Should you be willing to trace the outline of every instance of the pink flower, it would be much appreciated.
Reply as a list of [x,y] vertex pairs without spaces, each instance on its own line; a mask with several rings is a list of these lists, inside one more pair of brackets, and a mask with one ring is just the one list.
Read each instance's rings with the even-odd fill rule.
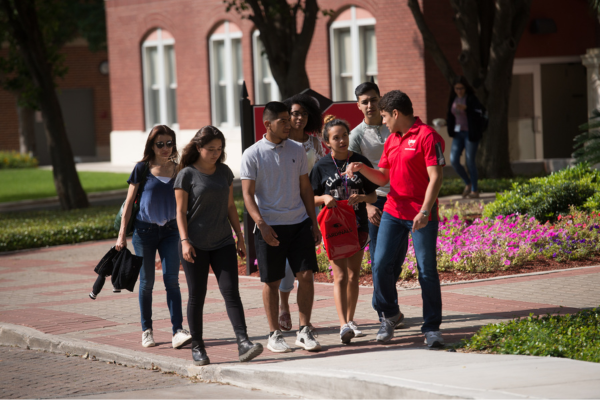
[[254,263],[254,265],[257,266],[258,264],[257,260],[255,258]]

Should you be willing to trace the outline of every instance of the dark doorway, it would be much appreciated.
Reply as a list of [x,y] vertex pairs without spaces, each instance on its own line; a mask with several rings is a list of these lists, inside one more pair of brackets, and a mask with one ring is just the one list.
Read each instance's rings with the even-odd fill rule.
[[544,158],[571,158],[573,151],[573,139],[578,133],[578,126],[587,121],[587,105],[586,68],[580,63],[564,63],[560,64],[541,64],[543,136]]
[[[96,157],[96,145],[94,123],[93,89],[63,89],[58,92],[59,99],[66,127],[67,135],[75,158],[81,158]],[[49,165],[51,162],[47,146],[43,123],[40,114],[36,112],[35,123],[35,130],[38,152],[38,158],[40,165]]]

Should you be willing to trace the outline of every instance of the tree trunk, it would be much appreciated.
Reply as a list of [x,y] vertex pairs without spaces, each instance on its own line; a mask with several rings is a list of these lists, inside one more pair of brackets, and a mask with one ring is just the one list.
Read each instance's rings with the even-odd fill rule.
[[[246,0],[253,12],[248,18],[253,22],[260,32],[260,39],[264,45],[272,75],[278,86],[284,100],[310,87],[308,75],[306,71],[306,59],[315,29],[319,8],[316,0],[305,0],[303,8],[300,0],[292,4],[282,1],[276,3],[257,0]],[[298,17],[298,12],[302,12],[304,15],[300,30],[297,29]]]
[[20,154],[30,154],[37,157],[37,151],[34,126],[34,118],[35,110],[29,107],[20,105],[19,101],[17,101],[17,109],[19,129]]
[[13,2],[9,0],[0,0],[0,4],[6,14],[8,22],[7,26],[17,43],[20,52],[31,74],[35,86],[40,89],[39,102],[46,130],[46,136],[53,169],[54,182],[62,209],[67,210],[78,208],[84,208],[89,206],[87,196],[82,187],[75,166],[72,151],[66,134],[66,130],[52,75],[52,65],[46,54],[46,49],[38,22],[34,0],[21,0]]
[[494,179],[499,178],[509,178],[513,176],[510,160],[509,149],[508,114],[508,109],[510,93],[510,77],[506,83],[494,85],[491,89],[486,106],[489,117],[489,125],[480,143],[477,159],[478,167],[481,177]]

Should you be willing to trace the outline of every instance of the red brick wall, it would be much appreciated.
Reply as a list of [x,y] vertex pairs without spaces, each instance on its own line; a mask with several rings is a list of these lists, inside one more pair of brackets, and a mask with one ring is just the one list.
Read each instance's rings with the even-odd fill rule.
[[[111,113],[109,89],[109,78],[99,72],[99,65],[102,61],[107,60],[107,53],[103,51],[92,53],[84,46],[67,46],[62,50],[66,58],[65,63],[69,69],[65,77],[57,80],[58,87],[64,89],[93,88],[94,103],[96,146],[109,146],[111,128]],[[7,150],[19,150],[18,123],[15,99],[11,93],[0,90],[0,127],[0,149]]]
[[557,26],[557,32],[549,34],[530,34],[529,25],[523,35],[518,47],[516,56],[519,58],[524,57],[548,57],[574,55],[578,56],[586,53],[586,49],[596,47],[596,17],[592,14],[587,0],[533,0],[530,15],[531,20],[537,18],[553,18]]
[[[518,45],[516,57],[521,58],[568,56],[585,54],[587,48],[596,47],[595,20],[589,9],[587,0],[533,0],[530,16],[530,21]],[[453,11],[448,1],[430,0],[424,0],[423,8],[428,25],[435,36],[441,48],[457,74],[462,74],[462,69],[457,61],[461,50],[460,39],[453,20]],[[425,60],[427,95],[427,112],[431,119],[440,117],[445,118],[448,98],[450,87],[431,57],[426,53]],[[531,20],[537,18],[553,18],[557,25],[557,33],[541,35],[529,33],[529,27]]]
[[[106,3],[109,46],[109,57],[111,64],[111,93],[113,112],[113,130],[144,130],[144,118],[141,57],[140,47],[145,35],[154,28],[160,27],[169,31],[175,38],[178,89],[177,94],[178,118],[181,129],[196,129],[211,122],[208,47],[208,39],[213,29],[222,21],[229,20],[242,28],[243,64],[244,74],[251,100],[253,99],[252,24],[249,20],[240,18],[235,12],[227,13],[221,0],[130,0],[110,0]],[[379,56],[378,63],[380,88],[384,92],[394,89],[402,89],[410,95],[416,110],[422,117],[426,117],[425,80],[421,40],[411,15],[404,2],[393,2],[382,0],[361,1],[360,6],[370,11],[377,19],[376,31]],[[329,25],[332,19],[320,15],[317,24],[307,62],[307,68],[312,88],[327,96],[331,95],[329,44]],[[321,9],[331,9],[338,13],[354,3],[348,1],[323,0],[319,2]]]
[[[448,60],[456,73],[462,73],[458,59],[461,49],[460,38],[454,24],[453,19],[454,13],[448,1],[430,0],[424,0],[422,9],[425,15],[426,22],[434,35]],[[426,52],[425,59],[425,63],[427,99],[427,113],[429,117],[429,122],[436,118],[446,118],[446,111],[449,92],[449,87],[448,83],[430,55]]]
[[[253,98],[252,23],[234,12],[226,13],[222,0],[108,0],[106,4],[109,41],[109,56],[111,63],[111,94],[113,109],[113,130],[144,130],[144,117],[140,47],[145,35],[154,28],[160,27],[169,31],[175,39],[178,87],[178,118],[181,129],[194,129],[211,122],[208,46],[208,39],[212,30],[222,21],[229,20],[242,28],[243,63],[244,73],[251,100]],[[425,120],[445,116],[449,86],[430,57],[425,55],[421,37],[405,0],[368,0],[357,2],[346,0],[319,0],[320,7],[339,13],[351,5],[359,5],[373,14],[377,21],[376,30],[378,50],[379,85],[383,93],[393,89],[400,89],[408,93],[414,104],[415,113]],[[557,21],[559,33],[552,35],[535,35],[525,34],[518,50],[517,57],[533,57],[581,54],[594,45],[594,22],[587,10],[586,0],[533,0],[532,17],[550,16]],[[320,14],[306,64],[312,89],[331,97],[329,30],[332,19]],[[452,19],[453,13],[448,1],[422,0],[427,22],[457,73],[462,73],[457,60],[460,50],[460,41]]]

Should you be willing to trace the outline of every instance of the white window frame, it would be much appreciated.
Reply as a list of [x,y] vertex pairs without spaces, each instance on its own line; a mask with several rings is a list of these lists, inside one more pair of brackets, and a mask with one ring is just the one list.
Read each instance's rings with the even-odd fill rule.
[[[165,55],[164,46],[172,45],[175,50],[175,40],[172,38],[162,38],[162,28],[156,28],[157,40],[147,40],[143,42],[141,52],[143,69],[144,99],[145,105],[144,110],[146,131],[157,125],[169,125],[167,119],[167,99],[164,64],[165,62]],[[147,71],[149,67],[146,60],[146,49],[149,47],[157,47],[157,53],[158,65],[156,65],[158,77],[158,84],[153,86],[158,86],[159,96],[159,120],[157,124],[152,124],[151,120],[148,94],[147,87],[150,86],[147,82],[149,78]],[[175,79],[175,83],[169,85],[169,88],[177,90],[177,74],[175,69],[174,73]],[[175,130],[179,130],[179,122],[171,124],[171,128]],[[175,59],[174,68],[177,65]],[[177,107],[174,112],[177,113]]]
[[[330,56],[332,68],[331,69],[331,76],[333,99],[335,101],[345,101],[350,99],[341,99],[338,88],[339,84],[338,79],[340,74],[339,69],[340,67],[338,61],[339,45],[335,39],[335,30],[342,28],[350,28],[352,59],[352,81],[355,88],[362,83],[362,75],[368,71],[363,71],[364,65],[361,59],[361,40],[359,31],[360,27],[371,26],[375,27],[376,23],[376,18],[371,18],[357,19],[356,14],[356,6],[351,6],[350,10],[351,16],[351,20],[334,21],[330,27]],[[373,76],[377,77],[378,73],[375,70]]]
[[280,91],[276,82],[271,73],[270,67],[267,62],[267,67],[268,71],[263,71],[262,64],[262,55],[259,51],[260,48],[264,48],[260,39],[260,32],[256,29],[253,33],[253,56],[254,72],[255,104],[266,104],[268,99],[264,99],[260,96],[261,90],[259,90],[259,86],[265,84],[270,84],[270,101],[281,101],[281,96]]
[[[218,125],[221,127],[235,127],[239,126],[239,115],[236,119],[236,108],[235,101],[241,98],[240,92],[236,95],[235,90],[237,86],[243,84],[243,79],[238,81],[234,75],[234,71],[232,53],[232,40],[237,39],[242,39],[243,35],[241,31],[233,32],[229,32],[229,21],[223,21],[225,33],[216,33],[211,35],[209,41],[210,72],[211,102],[211,110],[212,120],[215,125],[217,124],[216,95],[214,88],[216,85],[215,79],[216,79],[214,51],[214,41],[224,41],[225,47],[225,78],[227,114],[227,121]],[[243,69],[243,59],[241,62]]]

